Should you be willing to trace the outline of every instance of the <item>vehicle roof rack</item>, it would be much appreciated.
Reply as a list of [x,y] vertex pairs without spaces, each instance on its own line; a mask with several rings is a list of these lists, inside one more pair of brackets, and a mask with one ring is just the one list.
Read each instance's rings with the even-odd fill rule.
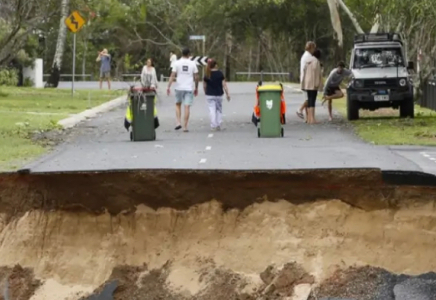
[[354,42],[355,44],[371,42],[399,42],[402,46],[403,44],[403,40],[401,34],[397,33],[366,33],[362,34],[356,34],[354,38]]

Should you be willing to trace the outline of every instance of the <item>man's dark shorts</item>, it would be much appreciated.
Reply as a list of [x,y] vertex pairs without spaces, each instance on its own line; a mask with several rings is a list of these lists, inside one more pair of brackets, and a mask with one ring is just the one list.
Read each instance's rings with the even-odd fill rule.
[[338,87],[328,87],[327,90],[326,96],[330,96],[336,94],[336,91],[340,91],[342,90]]

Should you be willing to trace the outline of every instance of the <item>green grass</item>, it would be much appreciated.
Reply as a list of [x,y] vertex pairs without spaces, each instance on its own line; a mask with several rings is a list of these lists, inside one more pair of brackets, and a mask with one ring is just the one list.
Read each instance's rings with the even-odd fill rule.
[[42,154],[47,150],[47,146],[32,139],[35,134],[48,131],[59,128],[57,124],[58,121],[80,112],[89,108],[94,107],[120,96],[125,92],[120,91],[94,90],[78,90],[72,98],[70,89],[41,89],[10,87],[0,86],[0,171],[15,169],[30,159]]
[[[436,145],[436,112],[416,105],[415,108],[415,119],[399,119],[399,110],[391,109],[380,109],[373,112],[365,110],[360,110],[360,119],[351,122],[357,135],[366,141],[378,145],[415,145],[432,146]],[[334,109],[346,117],[346,101],[344,97],[343,99],[333,100]]]

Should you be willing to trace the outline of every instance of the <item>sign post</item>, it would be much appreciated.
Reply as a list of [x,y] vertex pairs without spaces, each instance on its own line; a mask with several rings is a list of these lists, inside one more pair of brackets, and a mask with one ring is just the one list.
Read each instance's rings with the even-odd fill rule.
[[[192,35],[191,37],[190,35],[190,40],[202,40],[202,54],[204,58],[205,55],[205,39],[206,39],[205,35]],[[203,67],[202,74],[202,78],[204,78],[204,69]]]
[[69,17],[65,19],[65,24],[69,30],[73,33],[73,56],[72,77],[72,97],[74,94],[74,84],[75,78],[76,48],[76,35],[81,29],[85,24],[85,21],[78,11],[73,11]]

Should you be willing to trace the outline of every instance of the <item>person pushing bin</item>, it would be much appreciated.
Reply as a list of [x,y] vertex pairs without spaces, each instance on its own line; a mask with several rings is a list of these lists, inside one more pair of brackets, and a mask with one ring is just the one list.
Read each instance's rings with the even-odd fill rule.
[[[284,97],[283,84],[261,86],[263,85],[260,81],[256,88],[256,104],[254,108],[254,112],[252,117],[252,121],[258,129],[258,137],[284,137],[284,130],[282,126],[286,123],[285,115],[286,111],[286,105]],[[259,122],[261,126],[258,126]]]
[[148,141],[156,139],[156,133],[155,129],[159,127],[159,120],[157,115],[156,100],[156,93],[154,89],[141,87],[139,88],[132,87],[129,94],[129,104],[126,111],[124,122],[124,126],[128,131],[131,126],[132,130],[130,133],[130,139],[133,141]]

